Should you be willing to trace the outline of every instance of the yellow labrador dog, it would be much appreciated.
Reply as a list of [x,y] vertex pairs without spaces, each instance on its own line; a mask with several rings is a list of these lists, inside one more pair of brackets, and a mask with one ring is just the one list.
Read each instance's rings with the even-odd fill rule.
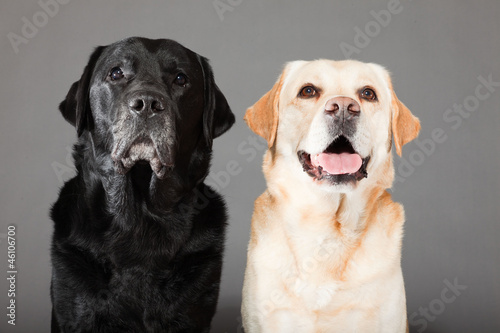
[[401,205],[392,201],[386,189],[390,188],[394,177],[391,149],[394,140],[396,151],[400,156],[402,147],[417,136],[420,129],[420,122],[396,97],[388,72],[379,65],[354,61],[307,61],[288,62],[273,88],[246,112],[245,120],[253,131],[267,140],[269,148],[265,154],[263,168],[268,188],[255,202],[243,291],[242,314],[245,332],[285,333],[298,332],[405,332],[407,328],[405,291],[400,263],[404,211]]

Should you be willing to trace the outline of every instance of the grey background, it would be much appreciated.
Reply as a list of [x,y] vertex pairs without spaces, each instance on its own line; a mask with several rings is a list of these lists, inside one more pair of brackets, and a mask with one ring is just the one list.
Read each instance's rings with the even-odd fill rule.
[[[261,167],[263,149],[254,149],[254,154],[241,151],[249,148],[248,137],[253,136],[242,120],[245,110],[272,86],[284,62],[297,59],[346,58],[340,47],[342,42],[355,46],[357,29],[370,28],[372,36],[353,58],[382,64],[391,70],[397,95],[422,121],[421,142],[428,141],[434,129],[441,128],[447,137],[427,156],[415,142],[405,147],[403,159],[395,158],[395,165],[406,177],[393,188],[394,199],[404,204],[407,216],[402,262],[406,285],[408,314],[415,314],[412,332],[500,332],[500,178],[498,172],[500,165],[500,91],[498,87],[454,128],[455,122],[445,121],[447,110],[472,99],[481,76],[500,82],[500,2],[495,0],[459,1],[401,1],[399,13],[393,15],[385,26],[376,23],[371,11],[387,10],[389,1],[305,1],[221,0],[227,10],[219,17],[213,1],[73,1],[61,6],[16,53],[8,38],[9,32],[22,36],[23,16],[33,23],[33,15],[42,10],[36,0],[23,1],[1,1],[0,6],[0,187],[0,233],[6,233],[9,224],[17,225],[17,326],[7,325],[7,241],[0,236],[0,310],[0,332],[48,332],[50,323],[49,283],[50,279],[49,247],[52,229],[47,210],[56,199],[58,188],[73,174],[64,168],[59,178],[53,166],[67,166],[68,148],[75,142],[76,132],[59,114],[57,107],[72,83],[79,77],[93,47],[133,35],[174,39],[211,60],[217,81],[237,116],[237,124],[225,135],[215,141],[212,175],[222,172],[232,159],[238,163],[241,172],[220,189],[226,198],[231,216],[218,312],[214,320],[213,332],[239,332],[239,309],[253,201],[265,188]],[[440,296],[446,288],[445,280],[452,282],[467,286],[450,304],[443,303]],[[430,307],[429,317],[424,324],[418,310]],[[415,162],[410,171],[400,164],[411,159]]]

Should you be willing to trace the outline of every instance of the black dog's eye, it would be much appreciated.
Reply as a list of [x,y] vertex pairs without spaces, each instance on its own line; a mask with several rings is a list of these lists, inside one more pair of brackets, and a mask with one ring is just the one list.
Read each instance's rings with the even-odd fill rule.
[[302,98],[310,98],[316,96],[317,92],[317,90],[312,86],[307,86],[303,88],[302,88],[300,92],[299,93],[299,97]]
[[366,88],[362,90],[361,95],[362,98],[369,101],[373,101],[377,100],[377,97],[374,91],[370,88]]
[[178,74],[175,79],[174,82],[176,85],[183,87],[186,85],[187,81],[187,77],[183,74]]
[[112,81],[114,81],[122,79],[124,76],[124,74],[121,68],[119,67],[115,67],[111,69],[109,76]]

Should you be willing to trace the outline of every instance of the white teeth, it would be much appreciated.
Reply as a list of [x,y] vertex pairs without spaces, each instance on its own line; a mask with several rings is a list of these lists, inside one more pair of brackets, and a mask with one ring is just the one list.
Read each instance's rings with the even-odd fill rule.
[[319,165],[318,159],[319,155],[320,154],[316,154],[315,156],[314,154],[313,160],[314,158],[314,162],[313,164],[317,166]]

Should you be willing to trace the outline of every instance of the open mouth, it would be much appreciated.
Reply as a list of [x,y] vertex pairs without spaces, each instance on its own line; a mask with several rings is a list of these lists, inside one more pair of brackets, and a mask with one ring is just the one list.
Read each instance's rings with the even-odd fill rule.
[[319,181],[326,180],[334,184],[338,184],[358,181],[368,176],[366,168],[371,156],[363,158],[355,151],[351,143],[344,135],[338,137],[321,153],[313,155],[309,154],[304,151],[298,151],[298,157],[303,167],[303,170],[310,176]]
[[161,156],[158,153],[158,151],[150,137],[139,137],[126,149],[121,154],[113,154],[113,157],[118,173],[126,174],[134,165],[149,165],[158,178],[162,179],[166,177],[167,171],[172,169],[172,165],[162,162]]

